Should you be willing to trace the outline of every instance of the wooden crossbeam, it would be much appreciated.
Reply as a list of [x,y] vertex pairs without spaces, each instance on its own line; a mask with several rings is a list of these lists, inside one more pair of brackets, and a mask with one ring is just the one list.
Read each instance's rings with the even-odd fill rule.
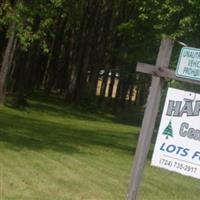
[[171,70],[167,68],[159,67],[154,66],[156,65],[152,65],[138,62],[140,63],[137,64],[136,71],[139,72],[140,72],[153,75],[155,76],[162,77],[167,79],[171,79],[184,82],[190,83],[198,85],[200,85],[200,81],[197,81],[189,79],[178,77],[175,75],[175,71],[173,70]]

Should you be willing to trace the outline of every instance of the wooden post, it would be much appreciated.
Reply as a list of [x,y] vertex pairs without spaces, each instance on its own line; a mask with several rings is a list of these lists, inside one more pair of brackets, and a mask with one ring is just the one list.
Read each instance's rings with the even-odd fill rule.
[[[139,138],[137,146],[136,151],[135,157],[133,165],[131,179],[127,196],[127,200],[136,200],[139,188],[139,185],[141,181],[143,169],[144,169],[145,163],[148,153],[150,145],[157,114],[158,112],[161,96],[161,92],[162,86],[160,77],[157,77],[153,76],[149,94],[145,111]],[[173,40],[169,39],[166,38],[161,41],[161,43],[156,63],[156,67],[164,68],[168,68],[169,62],[170,62],[171,54],[173,47]]]

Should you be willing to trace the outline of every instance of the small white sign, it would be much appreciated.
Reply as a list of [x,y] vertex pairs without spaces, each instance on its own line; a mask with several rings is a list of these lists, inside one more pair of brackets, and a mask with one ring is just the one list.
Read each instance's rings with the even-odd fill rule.
[[200,94],[193,93],[177,89],[169,88],[167,94],[157,138],[153,154],[151,165],[155,166],[179,173],[188,176],[194,177],[200,179]]
[[180,54],[176,70],[176,76],[190,79],[195,80],[200,80],[200,49],[195,48],[183,47]]

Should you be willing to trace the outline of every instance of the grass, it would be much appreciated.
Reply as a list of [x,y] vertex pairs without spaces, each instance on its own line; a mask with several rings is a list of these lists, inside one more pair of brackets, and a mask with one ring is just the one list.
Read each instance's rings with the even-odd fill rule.
[[[138,136],[139,128],[132,125],[124,124],[124,119],[106,114],[91,114],[79,111],[61,104],[59,102],[55,103],[31,101],[31,107],[24,109],[16,109],[0,106],[0,200],[107,200],[118,200],[125,199],[125,195],[127,191],[134,152]],[[141,200],[195,200],[199,199],[199,188],[200,184],[197,180],[159,169],[150,167],[148,159],[144,173],[144,177],[139,194]],[[132,123],[138,120],[138,115],[132,115]]]

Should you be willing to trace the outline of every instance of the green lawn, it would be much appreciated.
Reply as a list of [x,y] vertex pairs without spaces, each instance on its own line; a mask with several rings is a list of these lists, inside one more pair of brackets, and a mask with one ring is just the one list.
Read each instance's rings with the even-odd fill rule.
[[[84,113],[62,105],[50,103],[40,103],[36,101],[32,101],[30,107],[25,109],[14,109],[6,107],[0,107],[0,200],[97,200],[120,200],[125,199],[125,195],[127,191],[132,163],[133,153],[138,137],[139,127],[122,124],[118,118],[110,115],[97,115]],[[140,195],[140,200],[199,200],[199,193],[200,181],[159,169],[150,167],[148,160],[144,173],[144,178],[141,186]],[[132,121],[136,120],[133,112]]]

